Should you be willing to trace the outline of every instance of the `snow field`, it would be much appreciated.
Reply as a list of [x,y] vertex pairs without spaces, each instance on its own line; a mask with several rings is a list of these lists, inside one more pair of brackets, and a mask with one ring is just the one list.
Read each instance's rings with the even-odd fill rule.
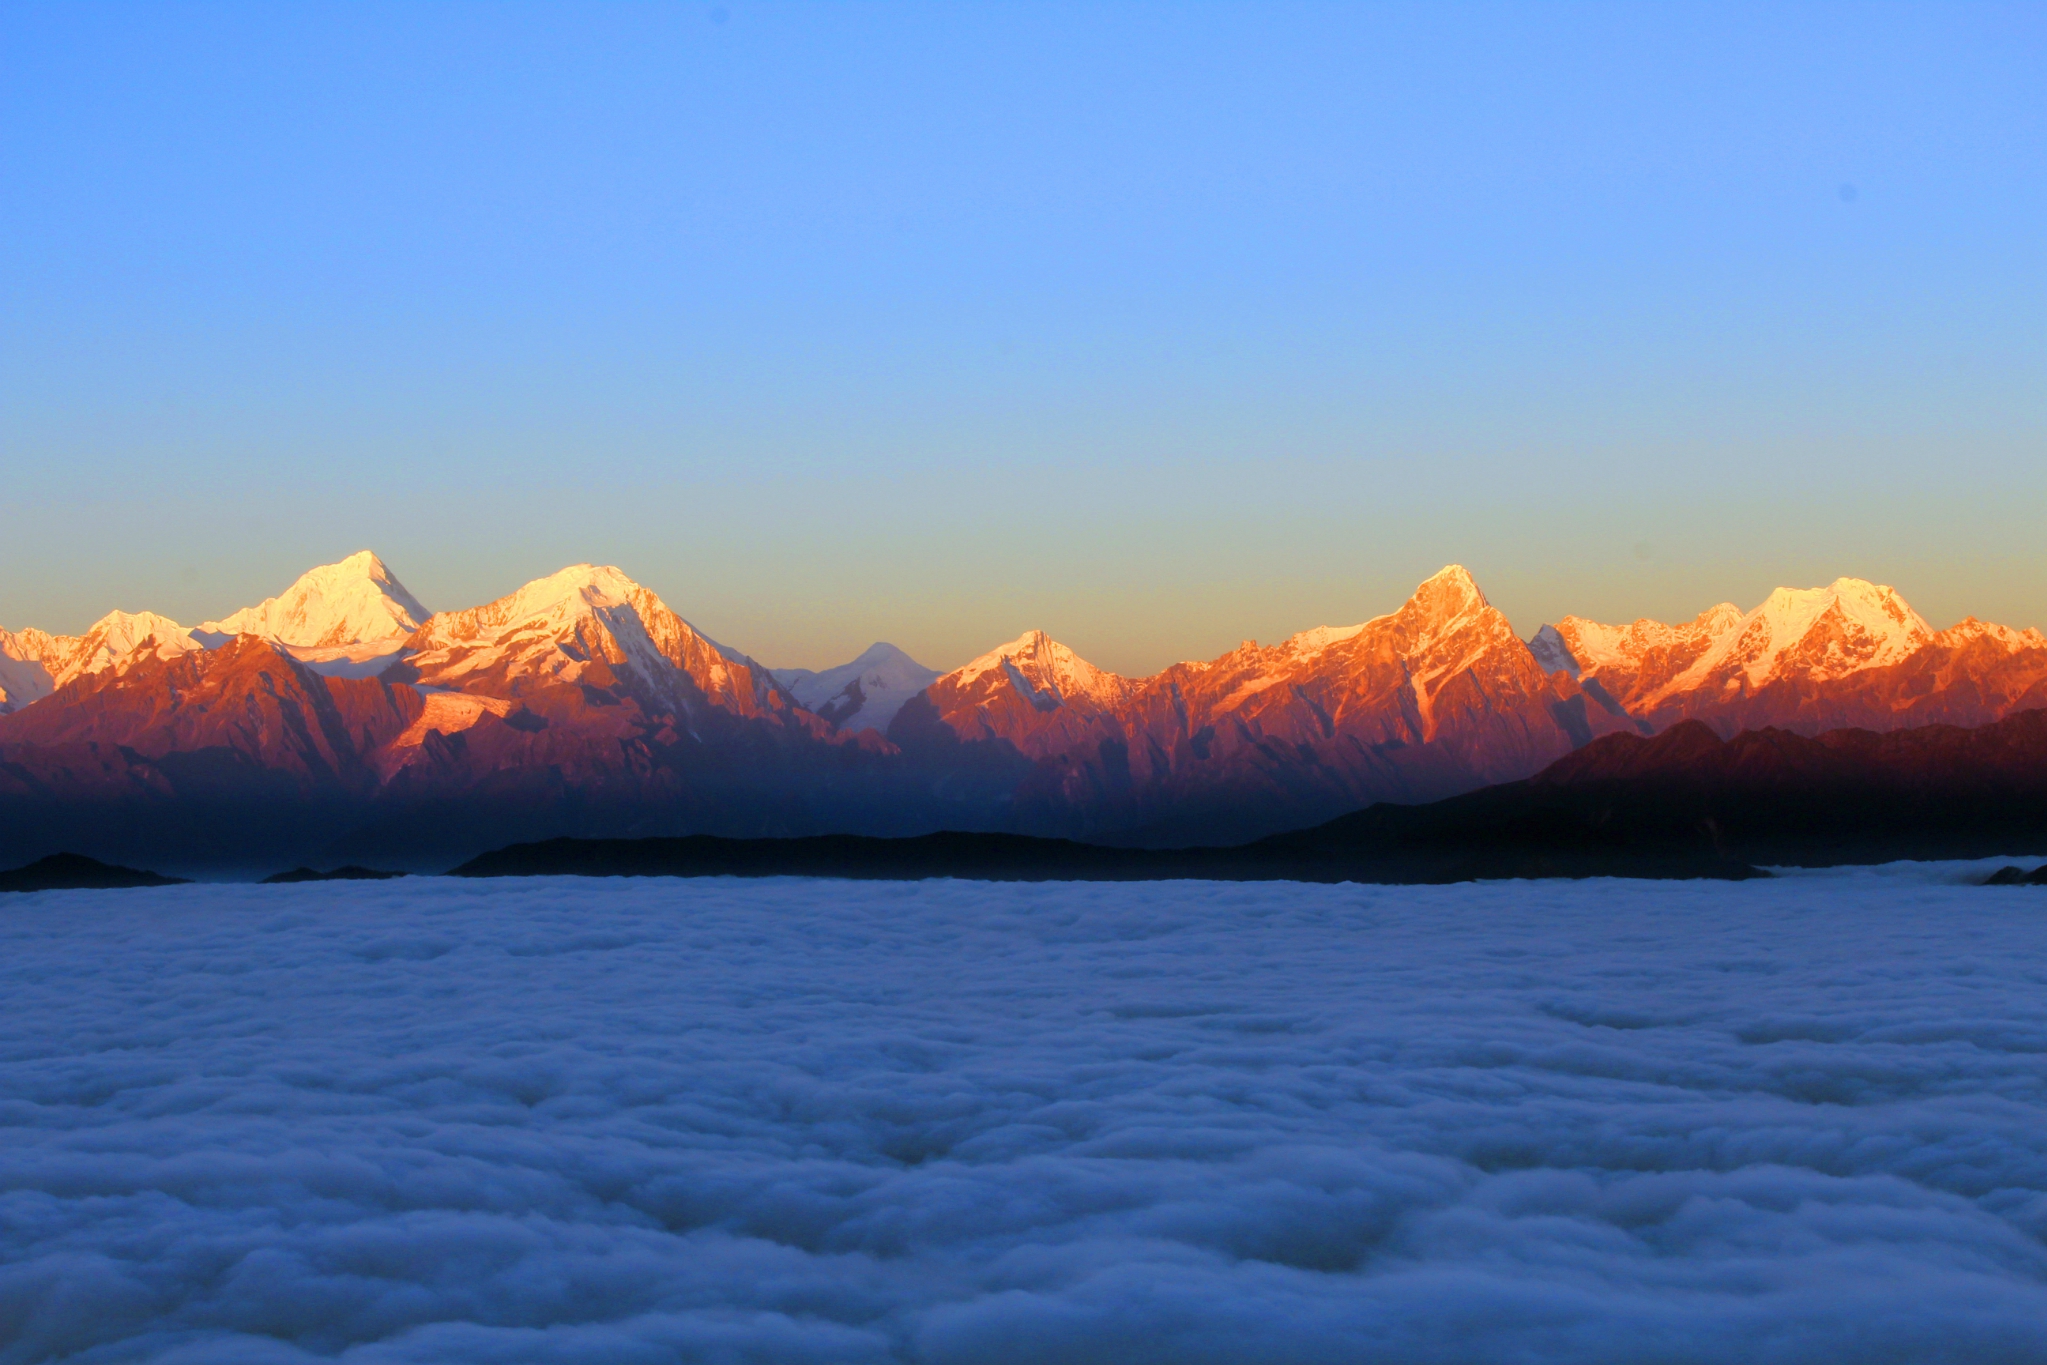
[[2047,896],[1892,873],[1721,885],[1601,882],[1395,888],[1260,885],[428,880],[6,897],[0,926],[0,1361],[314,1362],[1555,1362],[2030,1361],[2047,1355]]

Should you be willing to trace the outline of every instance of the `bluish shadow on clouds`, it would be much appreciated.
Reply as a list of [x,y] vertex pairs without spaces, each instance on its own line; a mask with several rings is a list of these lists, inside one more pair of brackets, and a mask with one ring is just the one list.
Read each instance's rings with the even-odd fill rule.
[[197,1362],[1176,1362],[2015,1362],[2047,1359],[2047,896],[1896,877],[1804,877],[1740,887],[1602,883],[1420,888],[529,881],[218,887],[9,898],[0,925],[0,1365],[56,1360]]

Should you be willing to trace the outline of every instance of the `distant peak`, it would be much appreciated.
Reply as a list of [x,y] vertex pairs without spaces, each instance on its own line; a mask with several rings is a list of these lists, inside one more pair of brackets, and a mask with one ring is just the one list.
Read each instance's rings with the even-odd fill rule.
[[963,686],[998,670],[1006,675],[1019,692],[1042,710],[1079,695],[1099,704],[1122,696],[1132,686],[1127,679],[1096,667],[1040,629],[1033,629],[976,659],[950,675],[954,682]]
[[1451,564],[1442,569],[1418,586],[1417,593],[1430,592],[1437,594],[1474,598],[1481,603],[1485,602],[1484,594],[1469,571],[1463,565]]
[[176,622],[153,612],[132,613],[120,610],[109,612],[88,628],[88,633],[116,630],[125,630],[139,632],[178,632],[183,630]]
[[333,563],[317,566],[300,575],[292,587],[315,583],[331,586],[339,583],[362,582],[388,584],[396,582],[385,563],[372,551],[361,550]]
[[[1296,634],[1288,638],[1281,647],[1300,655],[1319,653],[1334,645],[1353,639],[1365,629],[1365,624],[1361,623],[1347,626],[1319,626]],[[1246,641],[1239,649],[1257,649],[1255,641]]]
[[1824,588],[1775,588],[1760,606],[1727,624],[1713,644],[1682,673],[1644,699],[1651,706],[1670,696],[1708,686],[1759,688],[1778,677],[1796,677],[1810,681],[1829,681],[1859,670],[1899,662],[1933,636],[1929,627],[1892,587],[1843,576]]
[[940,678],[939,672],[921,665],[900,648],[886,642],[876,642],[851,662],[819,671],[783,670],[775,674],[800,704],[843,730],[885,729],[904,704]]
[[1823,588],[1798,589],[1778,587],[1752,615],[1781,620],[1785,619],[1804,620],[1835,605],[1843,606],[1851,615],[1885,622],[1909,635],[1922,637],[1931,632],[1894,587],[1844,575]]
[[116,610],[107,614],[91,626],[59,668],[53,670],[55,685],[60,687],[78,675],[96,673],[119,664],[147,646],[163,657],[199,649],[201,645],[184,627],[166,617],[150,612],[132,613]]
[[1009,656],[1034,652],[1057,644],[1043,629],[1032,629],[989,652],[993,654]]
[[375,642],[397,642],[416,629],[430,614],[372,551],[362,550],[334,563],[317,566],[300,575],[282,594],[197,628],[209,637],[251,634],[295,649],[335,649]]
[[1738,606],[1731,602],[1722,602],[1701,612],[1689,624],[1700,627],[1715,627],[1724,629],[1740,621],[1744,614]]
[[871,645],[851,663],[864,667],[887,662],[903,661],[915,665],[916,661],[903,650],[891,643],[877,641]]
[[548,585],[569,589],[588,587],[604,590],[625,591],[642,587],[638,583],[616,566],[579,563],[564,568],[527,586],[532,587]]
[[1567,641],[1555,625],[1544,624],[1527,643],[1531,653],[1546,672],[1564,672],[1575,678],[1581,675],[1581,665],[1571,650]]
[[1000,667],[1006,662],[1021,658],[1033,658],[1059,646],[1041,629],[1033,629],[992,649],[972,660],[956,672],[963,682]]
[[327,567],[359,575],[379,578],[388,576],[388,570],[383,562],[372,550],[364,549],[351,554],[335,564]]
[[1860,601],[1877,602],[1900,600],[1895,588],[1859,578],[1842,576],[1823,587],[1801,589],[1781,586],[1773,590],[1765,602],[1801,602],[1821,599],[1848,598]]
[[591,608],[624,604],[633,593],[646,591],[642,586],[614,566],[582,563],[568,566],[544,577],[528,582],[501,601],[517,614],[544,615],[574,602]]
[[1441,618],[1461,615],[1469,611],[1488,607],[1489,603],[1471,575],[1462,565],[1451,564],[1417,586],[1409,603],[1431,617]]
[[623,571],[612,565],[598,565],[587,562],[580,562],[565,567],[539,581],[592,582],[625,579],[629,581]]

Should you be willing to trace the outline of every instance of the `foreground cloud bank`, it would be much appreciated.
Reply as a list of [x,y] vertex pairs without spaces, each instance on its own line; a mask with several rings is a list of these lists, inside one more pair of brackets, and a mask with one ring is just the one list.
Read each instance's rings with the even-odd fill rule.
[[1193,884],[1119,886],[561,881],[183,888],[20,897],[0,926],[0,1361],[651,1361],[2039,1361],[2047,1352],[2047,908],[2038,895],[1855,875],[1727,886],[1582,883],[1411,889]]

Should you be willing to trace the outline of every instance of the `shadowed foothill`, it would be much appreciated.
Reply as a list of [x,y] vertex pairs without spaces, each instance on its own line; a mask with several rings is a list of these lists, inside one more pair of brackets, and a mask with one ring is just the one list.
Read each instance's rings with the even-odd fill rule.
[[71,853],[60,853],[47,856],[25,866],[0,873],[0,892],[30,892],[52,890],[139,888],[184,884],[186,879],[165,876],[152,872],[103,863],[87,856]]
[[1988,886],[2047,886],[2047,863],[2029,872],[2017,866],[2006,866],[1991,874],[1982,884]]
[[2034,710],[1976,730],[1937,725],[1887,733],[1848,729],[1810,738],[1768,728],[1724,740],[1699,722],[1685,721],[1653,738],[1618,733],[1592,742],[1533,777],[1422,805],[1381,803],[1308,829],[1230,847],[1163,849],[1121,848],[1002,834],[950,833],[903,839],[839,836],[769,839],[554,840],[517,845],[464,863],[457,875],[792,875],[867,878],[957,877],[985,880],[1083,880],[1211,879],[1434,883],[1511,878],[1747,879],[1767,875],[1760,868],[2010,856],[2047,853],[2047,711]]
[[805,838],[731,839],[712,836],[605,840],[564,838],[512,846],[466,862],[451,874],[468,877],[559,875],[590,876],[764,877],[791,876],[878,880],[1072,881],[1077,882],[1196,880],[1437,884],[1494,879],[1610,877],[1741,880],[1769,874],[1701,846],[1610,847],[1575,841],[1410,840],[1398,829],[1358,838],[1314,839],[1323,830],[1231,848],[1132,849],[1006,834],[947,832],[897,839],[837,835]]
[[352,881],[385,880],[407,876],[405,872],[379,870],[356,866],[343,866],[325,872],[302,866],[284,872],[276,873],[262,879],[262,884],[291,884],[328,881]]

